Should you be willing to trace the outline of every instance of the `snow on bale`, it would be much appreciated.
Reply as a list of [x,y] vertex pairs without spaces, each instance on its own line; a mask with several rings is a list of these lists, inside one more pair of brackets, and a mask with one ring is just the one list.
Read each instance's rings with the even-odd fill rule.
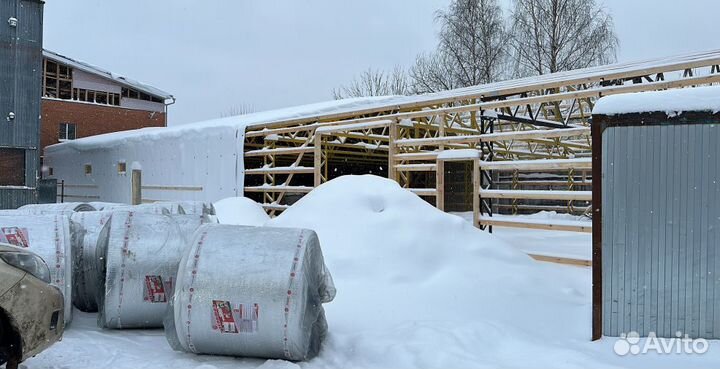
[[249,198],[241,197],[231,197],[219,201],[214,204],[216,210],[219,223],[224,224],[238,225],[261,226],[271,219],[264,210],[262,206]]
[[112,215],[110,211],[98,211],[94,212],[81,212],[72,214],[70,219],[73,235],[72,239],[73,259],[73,305],[83,312],[98,312],[97,298],[101,279],[96,266],[96,253],[98,240],[102,230],[107,224]]
[[72,257],[70,223],[67,216],[57,214],[53,215],[0,215],[0,242],[26,248],[37,254],[46,262],[50,271],[51,283],[60,289],[64,297],[64,319],[67,324],[72,320]]
[[324,262],[318,238],[313,231],[304,229],[253,227],[230,225],[207,224],[197,230],[180,263],[177,276],[178,284],[165,323],[166,337],[175,350],[196,353],[292,360],[306,360],[316,356],[327,331],[327,324],[322,303],[331,301],[335,295],[335,288]]
[[168,300],[173,292],[178,264],[187,243],[185,235],[191,234],[207,217],[184,215],[173,216],[140,212],[114,211],[107,226],[101,231],[96,253],[96,267],[100,276],[100,288],[98,296],[98,326],[105,328],[117,329],[130,328],[152,328],[161,327]]

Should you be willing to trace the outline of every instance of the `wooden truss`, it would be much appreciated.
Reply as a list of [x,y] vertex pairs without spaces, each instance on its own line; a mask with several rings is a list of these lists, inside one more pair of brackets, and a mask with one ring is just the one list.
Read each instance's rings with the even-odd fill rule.
[[478,151],[478,158],[467,158],[467,186],[460,191],[470,194],[469,208],[478,227],[507,226],[589,232],[589,222],[558,222],[533,220],[513,215],[542,210],[550,210],[591,216],[591,157],[590,118],[595,101],[602,96],[714,84],[720,82],[720,52],[709,52],[670,59],[610,66],[503,82],[491,85],[407,98],[407,103],[302,119],[252,126],[247,129],[245,141],[245,194],[262,203],[269,214],[276,215],[315,187],[339,175],[372,173],[395,180],[402,186],[445,211],[447,191],[459,191],[448,187],[444,180],[447,173],[443,151],[461,149]]

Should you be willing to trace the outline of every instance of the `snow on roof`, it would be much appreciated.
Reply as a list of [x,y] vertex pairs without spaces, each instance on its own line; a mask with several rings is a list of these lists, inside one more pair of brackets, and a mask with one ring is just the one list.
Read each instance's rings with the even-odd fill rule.
[[197,134],[205,129],[221,127],[228,128],[243,128],[249,126],[283,121],[293,119],[301,119],[320,118],[327,115],[348,113],[354,111],[368,108],[381,103],[386,104],[396,100],[398,96],[384,96],[380,97],[370,97],[343,99],[261,112],[187,124],[168,127],[153,127],[134,130],[116,132],[67,141],[50,146],[46,150],[50,152],[72,149],[80,151],[85,151],[116,146],[129,142],[144,142],[193,134]]
[[666,112],[669,116],[674,116],[686,111],[708,111],[714,113],[720,112],[720,87],[710,86],[708,87],[701,87],[677,89],[662,91],[654,91],[615,95],[604,97],[598,100],[593,110],[593,114],[608,115],[614,115],[631,113]]
[[169,93],[141,82],[137,81],[131,79],[100,68],[85,62],[70,58],[52,51],[44,49],[43,54],[44,57],[69,66],[73,68],[105,78],[126,86],[154,96],[159,98],[168,99],[174,99],[174,97]]

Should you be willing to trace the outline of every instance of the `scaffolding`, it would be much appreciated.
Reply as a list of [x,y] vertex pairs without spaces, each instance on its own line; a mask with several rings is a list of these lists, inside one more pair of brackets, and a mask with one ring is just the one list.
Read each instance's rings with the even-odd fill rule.
[[[475,225],[483,229],[499,226],[586,232],[591,232],[590,221],[552,221],[534,220],[514,215],[546,210],[590,216],[592,182],[590,122],[594,101],[603,96],[636,92],[702,86],[720,82],[720,50],[674,57],[598,67],[507,81],[425,95],[411,96],[357,111],[248,126],[245,137],[245,195],[260,202],[270,215],[277,215],[312,189],[337,176],[349,174],[374,174],[390,178],[444,211],[472,211]],[[477,151],[477,157],[441,154],[450,150]]]

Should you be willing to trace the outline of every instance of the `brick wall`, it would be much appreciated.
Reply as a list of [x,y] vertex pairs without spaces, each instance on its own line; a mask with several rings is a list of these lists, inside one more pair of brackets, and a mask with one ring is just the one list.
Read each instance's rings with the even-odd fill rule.
[[23,149],[0,148],[0,186],[21,186],[25,185],[25,150]]
[[43,99],[41,107],[42,116],[41,125],[40,144],[43,151],[46,146],[58,143],[59,127],[61,123],[76,123],[76,134],[77,138],[101,134],[147,127],[166,127],[166,114],[162,113],[128,109],[115,106],[107,106],[67,101]]

